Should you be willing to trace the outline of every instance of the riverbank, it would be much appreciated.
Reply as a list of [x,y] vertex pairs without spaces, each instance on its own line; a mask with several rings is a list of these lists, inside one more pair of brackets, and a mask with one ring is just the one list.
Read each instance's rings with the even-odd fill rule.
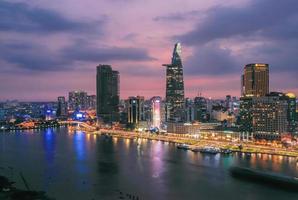
[[282,148],[276,148],[258,145],[246,143],[241,143],[242,149],[239,148],[240,143],[234,143],[223,141],[216,141],[200,139],[184,138],[178,138],[173,136],[167,135],[160,135],[145,133],[141,133],[122,131],[105,130],[107,129],[99,131],[93,132],[90,133],[97,134],[104,134],[109,135],[115,137],[127,139],[145,139],[154,140],[179,144],[186,144],[190,146],[190,148],[201,148],[207,146],[211,146],[221,148],[228,149],[234,152],[238,152],[252,154],[259,154],[278,155],[283,156],[296,157],[298,162],[298,151],[294,150],[290,150]]

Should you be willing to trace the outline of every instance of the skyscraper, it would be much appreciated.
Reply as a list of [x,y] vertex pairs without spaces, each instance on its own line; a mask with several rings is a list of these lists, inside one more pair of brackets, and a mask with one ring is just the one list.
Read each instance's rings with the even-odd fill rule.
[[69,108],[72,110],[83,110],[87,109],[87,92],[83,91],[73,91],[69,92]]
[[90,109],[95,109],[96,107],[96,95],[88,95],[87,98],[87,108]]
[[[253,133],[255,138],[264,139],[278,139],[282,133],[292,132],[291,131],[292,126],[288,126],[291,121],[291,111],[293,110],[290,98],[284,94],[279,92],[272,92],[262,97],[241,97],[240,118],[240,128],[241,132]],[[295,124],[295,119],[293,119],[292,123]]]
[[166,121],[170,121],[174,122],[183,121],[184,111],[184,88],[183,73],[183,69],[181,55],[181,45],[180,43],[176,43],[174,49],[172,57],[172,60],[171,64],[163,64],[165,65],[162,65],[167,67],[166,72]]
[[269,93],[269,65],[267,64],[254,63],[252,64],[247,64],[244,69],[244,73],[241,80],[242,84],[242,96],[254,96],[259,97],[264,96]]
[[60,96],[59,98],[58,96],[58,101],[57,116],[60,117],[66,117],[67,115],[67,103],[64,96]]
[[138,96],[136,97],[129,97],[129,98],[126,102],[127,106],[128,122],[128,123],[132,128],[136,128],[140,121],[144,121],[144,97]]
[[111,66],[109,65],[98,65],[97,68],[96,86],[97,94],[97,117],[105,122],[114,122],[119,120],[119,78],[119,72],[117,71],[112,70]]
[[291,133],[295,133],[296,131],[297,124],[296,109],[296,98],[295,94],[291,93],[287,93],[286,96],[286,97],[288,104],[288,111],[287,115],[288,121],[288,131]]
[[152,112],[152,124],[151,124],[153,128],[158,128],[159,130],[161,123],[161,107],[162,101],[161,97],[156,96],[151,98]]
[[200,122],[206,122],[208,120],[207,109],[207,103],[206,98],[198,96],[200,97],[195,97],[194,102],[194,119]]

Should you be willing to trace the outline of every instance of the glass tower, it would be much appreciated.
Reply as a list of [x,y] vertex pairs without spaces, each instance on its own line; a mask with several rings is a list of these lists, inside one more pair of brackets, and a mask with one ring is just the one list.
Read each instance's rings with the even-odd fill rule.
[[244,69],[244,73],[242,76],[242,96],[253,96],[260,97],[264,96],[269,93],[269,65],[267,64],[258,63],[254,63],[252,64],[247,64]]
[[96,103],[97,101],[97,115],[98,119],[100,119],[105,122],[115,122],[119,120],[119,72],[117,71],[112,70],[111,66],[109,65],[98,65],[97,68],[96,87],[97,93],[96,97],[97,97]]
[[172,62],[173,63],[162,65],[167,67],[166,70],[166,121],[170,122],[174,122],[183,121],[184,119],[184,89],[183,72],[183,68],[181,56],[181,45],[180,43],[176,43],[174,49],[172,58]]

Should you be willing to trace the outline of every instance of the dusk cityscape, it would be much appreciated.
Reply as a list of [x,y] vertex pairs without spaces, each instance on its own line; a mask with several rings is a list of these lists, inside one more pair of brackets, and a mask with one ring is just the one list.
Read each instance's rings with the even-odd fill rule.
[[298,0],[273,1],[269,0],[209,0],[149,0],[0,0],[0,199],[9,200],[98,200],[194,200],[198,199],[215,200],[264,200],[298,200],[298,195],[298,66]]

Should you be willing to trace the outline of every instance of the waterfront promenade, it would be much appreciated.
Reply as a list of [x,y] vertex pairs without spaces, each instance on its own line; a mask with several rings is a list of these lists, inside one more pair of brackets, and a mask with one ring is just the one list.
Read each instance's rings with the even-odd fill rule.
[[[254,153],[260,153],[274,155],[289,156],[298,158],[298,148],[289,148],[275,147],[256,144],[252,142],[243,142],[241,141],[235,142],[220,140],[214,140],[198,138],[186,136],[180,136],[182,135],[177,136],[176,134],[154,134],[146,132],[123,131],[123,130],[100,129],[99,131],[92,131],[86,133],[98,134],[102,134],[109,135],[115,137],[125,138],[132,139],[143,139],[156,140],[160,141],[187,144],[192,148],[196,148],[196,147],[200,148],[206,146],[210,146],[222,148],[229,149],[235,152]],[[243,148],[239,148],[240,145]]]

